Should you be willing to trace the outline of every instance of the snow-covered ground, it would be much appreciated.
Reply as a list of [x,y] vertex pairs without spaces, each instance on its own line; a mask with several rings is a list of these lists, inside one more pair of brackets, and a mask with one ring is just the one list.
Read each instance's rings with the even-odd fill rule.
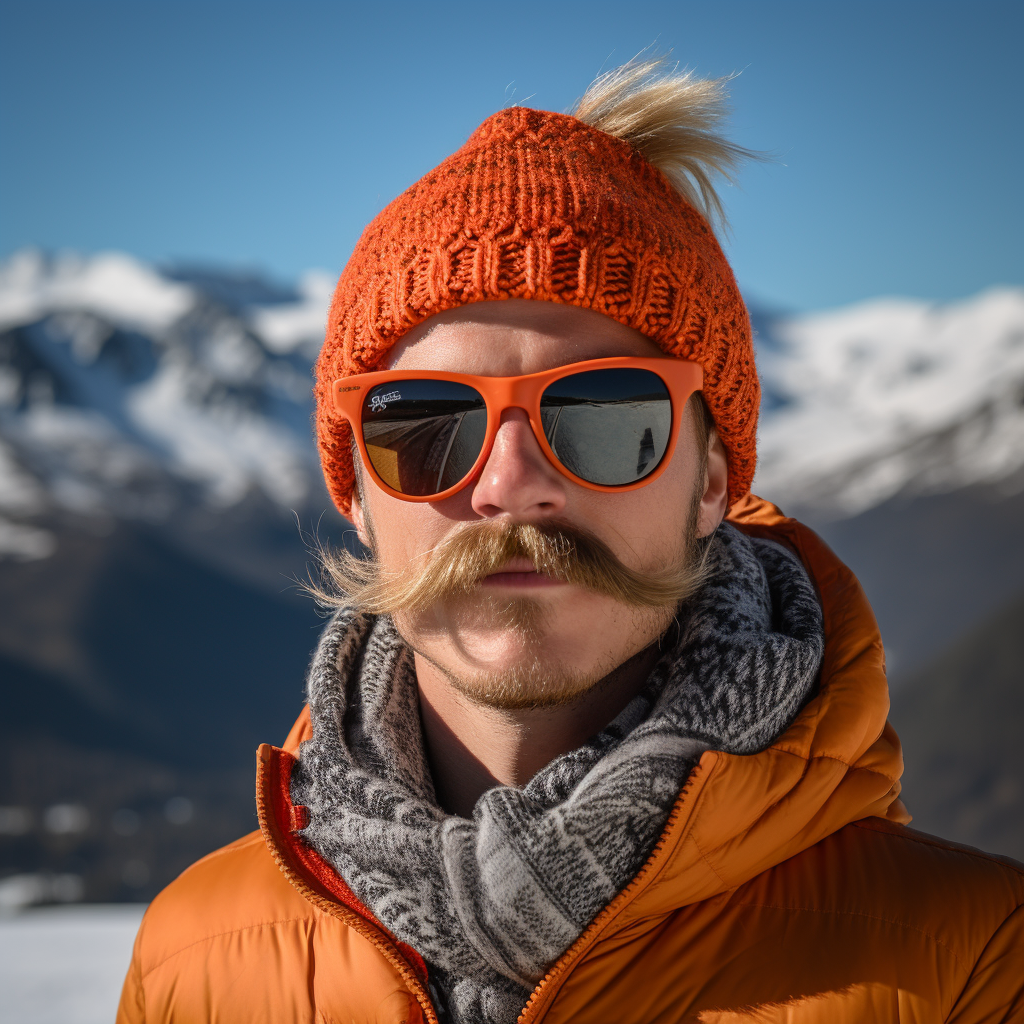
[[30,909],[12,917],[0,918],[0,1019],[7,1024],[112,1024],[124,978],[130,959],[133,942],[145,905],[80,905]]

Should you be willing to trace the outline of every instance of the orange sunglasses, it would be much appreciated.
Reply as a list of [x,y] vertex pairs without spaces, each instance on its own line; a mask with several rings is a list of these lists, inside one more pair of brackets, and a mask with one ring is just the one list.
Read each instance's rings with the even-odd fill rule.
[[570,480],[597,491],[614,492],[642,487],[659,477],[671,459],[687,399],[702,387],[703,375],[699,364],[672,358],[611,357],[580,362],[521,376],[486,376],[418,370],[389,370],[349,376],[333,382],[334,410],[350,424],[364,465],[376,484],[394,497],[415,502],[443,500],[472,481],[489,456],[504,409],[524,409],[541,448],[552,464]]

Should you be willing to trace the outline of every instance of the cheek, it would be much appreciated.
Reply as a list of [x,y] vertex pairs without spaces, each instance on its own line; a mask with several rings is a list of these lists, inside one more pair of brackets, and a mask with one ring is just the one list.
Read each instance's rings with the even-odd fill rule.
[[679,439],[671,460],[664,473],[650,487],[649,503],[660,513],[666,523],[687,523],[694,500],[703,481],[698,479],[698,470],[700,463],[694,439],[685,433]]
[[373,495],[367,494],[367,506],[372,534],[376,542],[376,556],[380,565],[398,567],[435,546],[444,536],[450,525],[440,520],[428,503],[406,502],[376,490]]
[[583,513],[577,520],[593,529],[598,535],[612,543],[613,549],[628,565],[638,560],[642,564],[647,563],[651,557],[675,554],[685,533],[695,486],[693,465],[684,446],[680,444],[665,471],[653,482],[643,487],[613,495],[583,490],[578,495],[579,507]]

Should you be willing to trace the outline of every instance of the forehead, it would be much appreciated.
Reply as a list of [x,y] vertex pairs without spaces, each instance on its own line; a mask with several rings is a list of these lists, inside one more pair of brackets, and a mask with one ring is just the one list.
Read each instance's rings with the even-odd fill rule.
[[617,356],[663,357],[663,351],[645,335],[595,311],[546,301],[513,299],[470,304],[429,318],[406,334],[392,351],[387,365],[393,369],[435,370],[494,376],[526,374],[584,360]]

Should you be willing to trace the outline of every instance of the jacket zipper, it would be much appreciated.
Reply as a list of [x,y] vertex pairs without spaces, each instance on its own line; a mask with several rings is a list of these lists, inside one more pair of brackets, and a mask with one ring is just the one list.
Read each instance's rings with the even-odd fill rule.
[[555,983],[566,975],[609,922],[636,894],[645,884],[660,854],[667,846],[666,835],[682,817],[684,799],[690,792],[693,786],[693,777],[699,768],[699,762],[688,777],[667,820],[662,836],[656,844],[644,865],[632,881],[604,909],[543,977],[534,990],[517,1020],[517,1024],[535,1024],[541,1011],[540,1002]]

